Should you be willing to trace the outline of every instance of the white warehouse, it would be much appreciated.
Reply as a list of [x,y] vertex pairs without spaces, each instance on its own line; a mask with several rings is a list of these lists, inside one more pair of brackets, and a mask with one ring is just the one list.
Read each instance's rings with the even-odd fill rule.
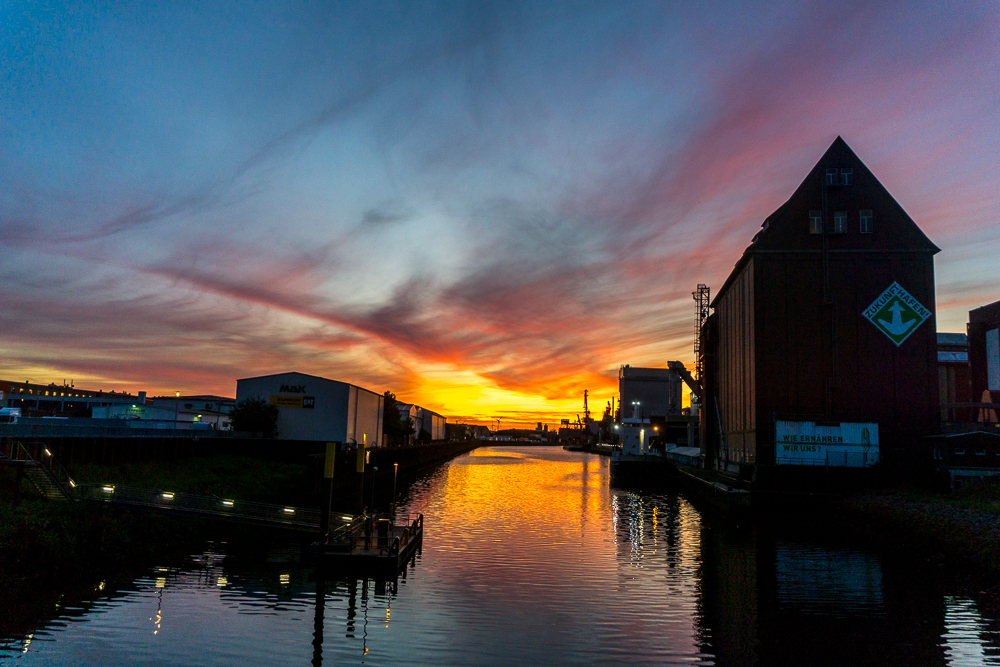
[[411,437],[411,441],[418,439],[421,431],[426,430],[432,441],[446,440],[446,418],[439,414],[417,405],[405,403],[397,403],[397,409],[402,421],[412,420],[415,431]]
[[236,402],[253,397],[263,398],[279,409],[277,428],[279,439],[365,444],[369,447],[381,447],[382,441],[383,395],[343,382],[295,372],[291,372],[237,380]]

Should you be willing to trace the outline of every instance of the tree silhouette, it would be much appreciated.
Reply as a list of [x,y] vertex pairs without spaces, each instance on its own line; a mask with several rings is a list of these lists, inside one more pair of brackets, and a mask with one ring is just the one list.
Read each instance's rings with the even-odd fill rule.
[[277,436],[277,422],[279,414],[279,409],[261,396],[255,396],[246,398],[236,403],[229,416],[232,430],[244,432],[260,432],[264,438],[273,438]]

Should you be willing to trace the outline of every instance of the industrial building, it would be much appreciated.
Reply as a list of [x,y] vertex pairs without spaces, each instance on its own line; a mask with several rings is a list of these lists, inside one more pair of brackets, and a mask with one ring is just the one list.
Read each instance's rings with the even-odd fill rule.
[[937,336],[938,346],[938,375],[940,418],[942,423],[951,422],[970,422],[970,408],[964,404],[970,402],[968,339],[967,334],[938,332]]
[[295,372],[289,372],[237,380],[237,402],[250,398],[262,398],[279,409],[277,428],[279,439],[317,441],[364,445],[368,447],[382,446],[383,430],[383,395],[343,382]]
[[767,465],[869,465],[877,460],[880,446],[883,458],[910,450],[920,437],[934,432],[938,418],[938,351],[935,316],[934,256],[939,250],[839,136],[786,202],[766,218],[710,305],[715,309],[701,328],[699,345],[703,387],[702,424],[707,464],[743,474]]
[[145,392],[134,395],[123,392],[86,390],[77,388],[70,384],[46,384],[0,380],[0,407],[18,408],[24,416],[61,416],[90,417],[92,407],[131,404],[145,399]]
[[149,398],[145,398],[145,392],[140,392],[138,398],[131,404],[127,402],[92,408],[91,416],[96,419],[115,419],[138,420],[157,423],[149,428],[186,428],[193,424],[201,424],[217,430],[227,430],[230,425],[229,413],[235,405],[235,399],[211,395],[183,396],[179,395]]
[[972,400],[976,402],[995,403],[1000,402],[1000,301],[969,311],[968,344],[969,376]]
[[676,372],[668,368],[643,368],[624,365],[619,370],[619,390],[621,418],[649,418],[655,416],[680,415],[682,407],[682,381]]
[[446,440],[447,436],[446,429],[446,418],[439,414],[415,404],[397,403],[397,407],[402,421],[410,420],[414,427],[414,433],[411,437],[411,441],[419,440],[422,430],[426,432],[432,441]]
[[425,431],[429,434],[432,441],[438,441],[447,439],[446,424],[446,418],[438,413],[432,411],[425,408],[420,408],[420,426],[417,432]]

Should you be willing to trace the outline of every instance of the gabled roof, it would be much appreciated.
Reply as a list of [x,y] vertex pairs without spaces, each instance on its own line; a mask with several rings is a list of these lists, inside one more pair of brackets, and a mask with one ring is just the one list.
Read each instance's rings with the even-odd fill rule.
[[335,382],[339,382],[343,384],[349,384],[344,382],[313,375],[301,373],[296,371],[291,371],[287,372],[277,373],[260,376],[256,376],[238,379],[237,381],[244,380],[260,379],[274,377],[295,375],[298,376],[325,381]]
[[[808,211],[821,209],[824,195],[824,181],[827,169],[852,169],[852,184],[848,186],[827,187],[829,216],[837,205],[849,209],[850,231],[846,235],[827,235],[833,253],[857,250],[867,252],[919,252],[936,253],[940,250],[922,231],[842,138],[838,136],[785,203],[779,207],[766,218],[712,302],[713,307],[740,273],[753,253],[814,251],[822,247],[823,234],[812,235],[808,233]],[[875,233],[862,235],[856,229],[857,209],[869,209],[875,211]],[[844,200],[852,200],[855,206],[848,206]]]

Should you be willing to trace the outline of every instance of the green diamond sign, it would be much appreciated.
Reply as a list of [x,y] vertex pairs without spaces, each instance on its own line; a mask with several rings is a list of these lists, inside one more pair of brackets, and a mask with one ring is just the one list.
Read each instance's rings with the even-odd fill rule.
[[899,347],[924,321],[930,317],[931,313],[895,281],[862,314]]

